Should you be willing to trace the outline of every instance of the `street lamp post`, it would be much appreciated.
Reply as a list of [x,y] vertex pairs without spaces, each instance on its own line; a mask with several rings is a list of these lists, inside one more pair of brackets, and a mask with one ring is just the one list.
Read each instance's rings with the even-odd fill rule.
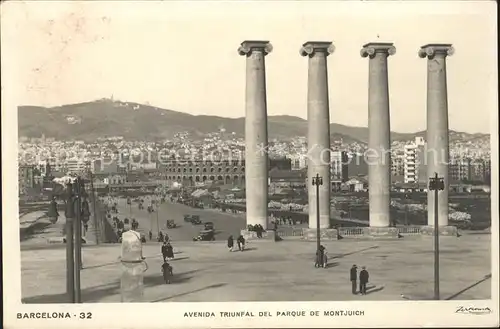
[[96,207],[97,199],[93,183],[94,179],[93,176],[92,171],[88,170],[89,175],[91,192],[93,207],[93,220],[95,228],[95,232],[96,244],[99,244],[99,241],[100,237],[103,238],[102,228],[102,224],[97,218],[97,214]]
[[434,199],[434,299],[439,301],[440,297],[439,276],[439,237],[438,206],[438,193],[440,190],[444,190],[445,186],[443,177],[438,177],[438,173],[435,173],[435,176],[429,179],[429,191],[434,191],[435,198]]
[[127,203],[129,207],[129,217],[133,216],[132,215],[132,203],[130,197],[127,197]]
[[160,206],[159,205],[158,199],[157,197],[155,204],[156,202],[156,215],[157,225],[158,235],[160,231],[159,220],[159,210]]
[[75,243],[74,241],[75,253],[74,263],[75,271],[75,277],[74,281],[75,285],[75,303],[81,303],[81,287],[80,272],[82,265],[81,243],[82,241],[82,209],[81,205],[84,189],[83,180],[78,176],[75,181],[75,210],[76,214],[75,231]]
[[319,176],[318,172],[316,176],[312,178],[312,185],[317,187],[316,188],[316,210],[317,240],[317,261],[318,267],[321,263],[322,265],[323,259],[321,258],[320,245],[321,247],[320,236],[320,216],[319,199],[319,188],[323,183],[322,177]]
[[71,303],[75,303],[75,291],[74,254],[74,244],[73,235],[74,237],[73,221],[75,217],[74,201],[73,190],[73,184],[68,182],[67,187],[67,196],[65,213],[66,223],[66,280],[66,289],[70,304]]
[[407,226],[408,226],[408,214],[409,210],[408,201],[410,198],[408,194],[406,192],[405,194],[405,200],[406,198],[405,205],[405,221],[404,225]]

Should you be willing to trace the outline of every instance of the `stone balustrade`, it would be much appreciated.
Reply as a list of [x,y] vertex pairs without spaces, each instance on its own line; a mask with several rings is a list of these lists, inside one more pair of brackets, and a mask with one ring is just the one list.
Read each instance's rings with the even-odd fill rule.
[[[338,229],[339,236],[346,238],[357,238],[362,237],[366,235],[364,227],[343,227]],[[394,228],[397,231],[399,235],[406,236],[414,236],[423,234],[422,226],[402,226]],[[290,229],[278,229],[277,233],[279,237],[284,238],[290,238],[297,237],[301,238],[304,236],[304,232],[302,228],[292,228]]]

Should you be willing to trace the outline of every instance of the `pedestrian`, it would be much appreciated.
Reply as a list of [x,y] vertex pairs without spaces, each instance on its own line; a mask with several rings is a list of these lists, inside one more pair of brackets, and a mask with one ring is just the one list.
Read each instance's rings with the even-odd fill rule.
[[316,261],[315,263],[316,267],[321,267],[326,268],[327,261],[326,258],[326,248],[322,245],[321,244],[318,251],[317,249],[316,256]]
[[256,232],[257,238],[260,238],[258,239],[262,238],[262,234],[263,228],[260,224],[257,224],[256,227]]
[[244,238],[242,235],[240,235],[237,240],[237,244],[238,244],[239,251],[243,251],[245,243],[245,239]]
[[350,270],[350,280],[352,284],[352,294],[356,294],[357,292],[357,266],[354,264]]
[[173,269],[167,261],[164,261],[162,268],[163,277],[166,284],[170,284],[171,283],[171,279],[173,275]]
[[163,257],[163,261],[166,262],[168,252],[167,247],[167,245],[165,241],[161,247],[161,252]]
[[228,238],[227,242],[227,246],[230,252],[234,251],[233,250],[234,244],[234,240],[232,235],[231,234]]
[[173,246],[168,242],[166,242],[166,251],[167,251],[166,255],[167,260],[170,260],[174,258]]
[[151,242],[153,235],[153,234],[151,230],[149,232],[149,239]]
[[362,270],[359,275],[360,285],[360,292],[362,295],[366,295],[366,286],[369,281],[369,274],[364,265],[362,268]]

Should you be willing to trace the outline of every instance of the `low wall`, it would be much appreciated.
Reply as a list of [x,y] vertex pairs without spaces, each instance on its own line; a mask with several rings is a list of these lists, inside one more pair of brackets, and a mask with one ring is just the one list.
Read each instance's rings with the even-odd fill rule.
[[97,216],[98,225],[102,231],[100,237],[103,243],[118,243],[118,236],[113,226],[111,219],[107,219],[105,210],[103,205],[97,200],[96,206]]
[[46,220],[46,216],[42,216],[39,218],[30,225],[26,227],[20,227],[20,241],[23,241],[28,239],[33,235],[41,231],[51,224],[50,221]]

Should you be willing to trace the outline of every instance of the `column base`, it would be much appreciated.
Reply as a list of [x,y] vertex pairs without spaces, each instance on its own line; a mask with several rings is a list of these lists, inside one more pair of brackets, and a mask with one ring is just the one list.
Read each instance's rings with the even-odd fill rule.
[[[453,236],[457,237],[458,235],[458,231],[457,227],[453,226],[440,226],[438,227],[439,235],[442,236]],[[434,226],[422,226],[420,230],[420,234],[426,236],[433,236],[435,231]]]
[[269,230],[262,232],[262,237],[260,238],[257,237],[257,232],[254,231],[242,230],[241,229],[240,233],[245,239],[246,240],[274,240],[275,236],[275,232],[273,230]]
[[[338,240],[338,233],[337,229],[334,229],[320,228],[320,240],[323,241],[325,240],[328,241],[334,240]],[[303,240],[312,241],[316,241],[317,239],[317,229],[315,228],[304,228],[303,230],[303,234],[302,238]]]
[[363,236],[366,237],[374,238],[397,239],[401,237],[397,228],[393,227],[363,227]]

